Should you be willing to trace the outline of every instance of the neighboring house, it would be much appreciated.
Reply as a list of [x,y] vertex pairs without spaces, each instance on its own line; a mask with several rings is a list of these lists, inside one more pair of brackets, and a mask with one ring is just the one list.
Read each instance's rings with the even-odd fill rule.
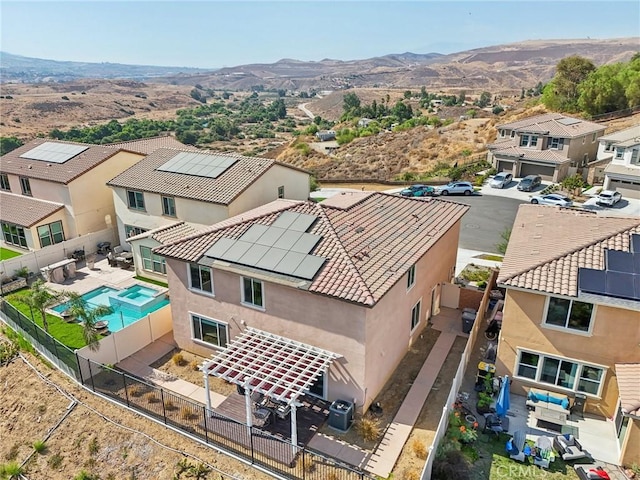
[[325,130],[321,131],[316,132],[316,138],[318,138],[321,142],[335,140],[336,138],[336,132],[332,130]]
[[370,123],[374,121],[374,120],[367,118],[360,118],[357,123],[358,127],[367,127]]
[[106,185],[107,181],[142,158],[142,154],[112,147],[75,143],[38,138],[0,157],[0,189],[3,193],[0,214],[0,222],[3,234],[2,243],[22,249],[36,250],[69,239],[110,228],[116,223],[112,192]]
[[154,253],[165,257],[171,296],[174,337],[179,347],[205,356],[219,353],[227,344],[252,328],[331,352],[338,357],[325,372],[312,382],[311,393],[327,400],[343,398],[355,401],[358,409],[366,409],[385,384],[407,351],[426,326],[433,312],[438,310],[441,284],[452,281],[454,275],[461,218],[467,210],[467,206],[439,199],[412,199],[383,193],[355,192],[333,197],[321,203],[280,200],[227,220],[176,242],[155,249]]
[[615,419],[621,453],[620,462],[626,464],[640,461],[640,418],[637,414],[640,404],[639,376],[629,378],[629,371],[638,372],[637,367],[625,371],[627,365],[640,362],[640,218],[603,217],[590,212],[543,206],[521,205],[517,214],[497,283],[506,289],[503,320],[496,363],[498,375],[508,374],[513,380],[511,391],[522,395],[531,387],[568,394],[572,398],[578,393],[586,395],[585,413]]
[[497,126],[498,137],[495,143],[489,145],[488,159],[497,171],[507,171],[515,177],[523,177],[534,174],[548,181],[559,182],[566,177],[576,173],[578,169],[586,167],[588,163],[596,158],[599,138],[604,134],[605,126],[579,119],[569,117],[556,113],[549,113],[536,116],[510,123]]
[[640,125],[635,126],[612,134],[601,137],[597,156],[598,160],[606,161],[607,165],[604,169],[604,189],[619,191],[623,197],[640,199]]

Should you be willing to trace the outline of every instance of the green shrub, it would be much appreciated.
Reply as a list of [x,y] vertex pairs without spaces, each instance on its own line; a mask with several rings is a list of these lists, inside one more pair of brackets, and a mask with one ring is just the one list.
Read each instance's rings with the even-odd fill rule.
[[46,443],[44,441],[38,440],[33,443],[33,447],[36,453],[41,454],[45,453],[47,449]]

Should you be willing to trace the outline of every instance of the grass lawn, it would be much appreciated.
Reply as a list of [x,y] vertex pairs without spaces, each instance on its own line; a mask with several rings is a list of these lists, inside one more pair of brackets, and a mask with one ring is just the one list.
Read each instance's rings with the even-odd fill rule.
[[155,285],[162,287],[168,288],[168,284],[167,283],[145,277],[139,276],[137,276],[133,277],[137,280],[141,281]]
[[5,260],[16,257],[22,255],[21,253],[15,251],[0,247],[0,261]]
[[[49,329],[49,333],[60,342],[72,349],[78,349],[87,345],[82,336],[82,326],[77,323],[67,323],[60,317],[46,313]],[[24,314],[27,318],[32,319],[30,307],[19,300],[16,292],[6,296],[6,300],[13,306]],[[38,311],[33,311],[33,318],[36,324],[43,328],[41,313]],[[27,290],[20,290],[23,292]]]

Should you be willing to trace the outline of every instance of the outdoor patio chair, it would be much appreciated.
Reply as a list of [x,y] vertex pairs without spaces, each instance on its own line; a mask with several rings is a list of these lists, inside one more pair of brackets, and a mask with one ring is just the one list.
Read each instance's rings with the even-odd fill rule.
[[589,453],[584,450],[582,446],[574,436],[569,434],[565,434],[561,435],[557,435],[554,439],[554,447],[560,454],[565,461],[572,461],[584,458],[590,457]]
[[[530,448],[527,446],[525,446],[526,440],[526,435],[524,431],[519,430],[515,432],[512,438],[507,442],[506,447],[507,452],[510,458],[517,461],[521,462],[525,462],[527,457],[530,452]],[[524,450],[528,448],[528,452]]]

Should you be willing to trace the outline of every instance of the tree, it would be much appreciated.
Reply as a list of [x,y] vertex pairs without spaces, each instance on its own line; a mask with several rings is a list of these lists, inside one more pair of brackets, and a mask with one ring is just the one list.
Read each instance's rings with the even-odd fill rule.
[[502,232],[501,232],[500,236],[502,239],[497,245],[496,243],[496,248],[498,252],[504,255],[506,252],[510,237],[512,232],[512,228],[507,228]]
[[100,336],[97,330],[96,325],[100,318],[113,313],[113,308],[109,306],[101,305],[94,307],[90,306],[84,298],[79,294],[75,292],[65,292],[64,296],[68,298],[69,306],[69,313],[74,317],[78,319],[82,322],[83,332],[83,338],[89,348],[93,351],[99,350],[99,342]]
[[466,91],[462,91],[459,95],[457,101],[457,102],[459,105],[463,105],[465,103],[466,97]]
[[356,116],[360,115],[361,102],[359,97],[354,93],[350,93],[345,94],[343,101],[343,110],[345,114]]
[[33,311],[34,309],[40,312],[44,330],[48,333],[49,329],[47,318],[46,310],[51,307],[61,302],[63,298],[63,294],[54,291],[48,288],[43,280],[39,279],[33,283],[28,291],[21,293],[18,298],[29,306],[32,311],[32,321],[33,319]]
[[491,100],[491,95],[489,92],[483,91],[485,92],[482,92],[479,98],[475,103],[479,108],[484,108],[486,107],[490,104]]
[[406,90],[403,95],[404,97],[404,99],[410,99],[412,97],[412,93],[411,90]]
[[4,155],[17,148],[23,145],[22,141],[15,137],[0,137],[0,155]]
[[578,86],[579,94],[578,105],[582,111],[594,115],[621,110],[627,108],[627,99],[625,93],[625,87],[620,81],[619,75],[624,67],[619,62],[618,64],[604,65],[589,74],[589,76]]
[[574,112],[578,111],[579,86],[587,77],[592,72],[596,69],[591,60],[575,55],[560,60],[556,67],[556,73],[551,82],[544,87],[542,101],[548,109],[570,112]]

